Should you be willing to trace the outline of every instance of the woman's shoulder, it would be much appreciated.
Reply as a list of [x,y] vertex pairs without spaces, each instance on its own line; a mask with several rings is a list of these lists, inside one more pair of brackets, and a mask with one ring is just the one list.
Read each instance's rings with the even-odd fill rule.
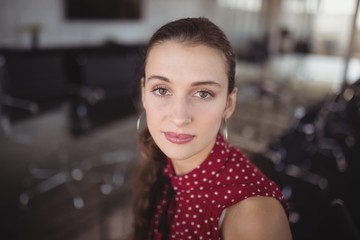
[[[277,199],[272,197],[258,196],[253,196],[255,197],[250,197],[243,200],[231,206],[226,210],[229,212],[233,212],[237,214],[240,213],[249,216],[253,216],[255,217],[259,215],[264,217],[266,216],[270,216],[274,217],[276,212],[280,214],[284,213],[286,217],[286,215],[282,206],[281,202]],[[251,214],[249,215],[249,213],[253,213]]]
[[[282,208],[287,209],[287,204],[285,199],[277,183],[270,178],[262,172],[260,168],[248,159],[241,151],[234,147],[230,152],[231,153],[225,168],[224,169],[225,174],[229,176],[233,176],[235,182],[237,187],[241,190],[243,198],[242,201],[248,202],[245,205],[252,203],[252,202],[257,203],[258,202],[257,198],[252,198],[257,196],[262,197],[266,200],[265,203],[269,202],[269,198],[277,204],[280,202]],[[233,174],[230,173],[232,170]]]
[[247,198],[227,208],[222,225],[222,232],[224,236],[224,239],[238,239],[242,238],[247,239],[291,239],[291,234],[286,213],[280,201],[275,198],[271,197],[256,196]]

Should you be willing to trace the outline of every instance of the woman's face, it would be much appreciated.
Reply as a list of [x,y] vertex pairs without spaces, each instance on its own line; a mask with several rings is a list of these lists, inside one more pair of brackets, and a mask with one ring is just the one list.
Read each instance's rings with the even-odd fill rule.
[[146,114],[148,128],[154,140],[161,150],[173,161],[185,161],[199,164],[207,157],[215,143],[216,137],[221,125],[222,119],[230,117],[235,107],[236,89],[228,96],[228,88],[227,67],[224,55],[219,50],[202,45],[192,45],[178,42],[174,40],[169,40],[157,45],[153,46],[148,55],[145,70],[145,77],[142,90],[142,99]]

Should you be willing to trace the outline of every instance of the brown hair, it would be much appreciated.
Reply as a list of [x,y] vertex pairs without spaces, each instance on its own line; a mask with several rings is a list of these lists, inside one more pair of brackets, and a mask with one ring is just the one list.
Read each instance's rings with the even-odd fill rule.
[[[134,221],[133,239],[139,240],[147,239],[150,225],[155,210],[157,195],[162,186],[159,180],[166,163],[166,157],[154,142],[147,128],[142,133],[140,137],[140,148],[143,161],[138,172],[137,181],[135,189],[135,200],[133,205]],[[146,65],[147,57],[153,46],[160,44],[166,41],[173,40],[184,43],[194,45],[205,45],[218,50],[224,54],[228,68],[227,72],[228,78],[228,95],[234,90],[235,66],[235,59],[232,48],[226,36],[220,28],[207,19],[202,18],[186,18],[177,20],[169,23],[158,29],[150,39],[145,57],[145,62],[144,66]]]

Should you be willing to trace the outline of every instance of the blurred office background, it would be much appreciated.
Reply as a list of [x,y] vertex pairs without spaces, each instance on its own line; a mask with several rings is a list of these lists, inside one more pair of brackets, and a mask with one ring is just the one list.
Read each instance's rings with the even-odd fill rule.
[[140,113],[138,81],[141,75],[143,54],[148,39],[155,30],[166,22],[183,17],[206,16],[220,26],[232,42],[237,58],[236,84],[239,89],[237,108],[229,123],[229,141],[238,147],[269,176],[279,184],[289,203],[289,218],[295,239],[360,239],[360,163],[360,31],[359,0],[90,0],[0,0],[0,239],[95,239],[110,240],[125,239],[131,228],[131,211],[132,181],[139,158],[137,142],[136,121]]

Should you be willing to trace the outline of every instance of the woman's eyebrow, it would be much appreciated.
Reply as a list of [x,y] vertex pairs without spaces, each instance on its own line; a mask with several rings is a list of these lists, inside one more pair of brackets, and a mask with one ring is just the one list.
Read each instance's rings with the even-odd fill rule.
[[[211,80],[206,80],[204,81],[198,81],[191,83],[191,86],[195,86],[210,85],[215,86],[221,88],[222,86],[219,82]],[[164,81],[170,83],[171,81],[167,77],[159,75],[151,75],[151,76],[147,78],[147,81],[155,80],[159,80]]]
[[212,85],[218,87],[220,87],[221,89],[222,85],[220,83],[216,81],[209,80],[207,81],[200,81],[194,82],[190,85],[193,86],[197,86],[208,85]]
[[148,81],[153,80],[159,80],[167,82],[170,82],[170,80],[166,77],[159,75],[153,75],[147,78]]

